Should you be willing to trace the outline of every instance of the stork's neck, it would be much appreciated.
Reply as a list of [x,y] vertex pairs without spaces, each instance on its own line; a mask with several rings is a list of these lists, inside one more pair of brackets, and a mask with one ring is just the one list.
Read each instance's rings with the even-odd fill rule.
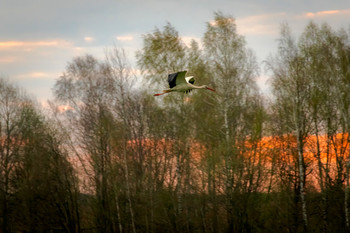
[[205,89],[206,87],[206,85],[199,86],[195,86],[195,85],[189,83],[188,85],[192,88],[195,89]]

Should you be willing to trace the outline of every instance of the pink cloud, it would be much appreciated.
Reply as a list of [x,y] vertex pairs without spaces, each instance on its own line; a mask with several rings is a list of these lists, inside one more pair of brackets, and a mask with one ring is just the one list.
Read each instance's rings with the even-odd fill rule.
[[332,15],[348,14],[350,13],[350,9],[346,9],[342,10],[330,10],[314,12],[308,12],[303,15],[308,18],[319,17],[327,16]]
[[117,36],[116,39],[120,41],[132,41],[134,39],[133,36]]
[[89,36],[85,36],[87,37],[84,37],[84,41],[89,42],[95,41],[94,40],[94,38]]
[[27,79],[46,79],[44,78],[52,79],[54,77],[58,77],[59,75],[59,73],[55,72],[50,72],[34,71],[35,72],[30,72],[22,74],[17,75],[14,77],[20,80]]
[[278,24],[276,27],[276,18],[284,18],[288,15],[284,12],[278,12],[280,13],[265,14],[257,15],[253,15],[246,17],[241,18],[237,18],[236,22],[237,26],[238,33],[246,35],[277,35],[279,31],[278,30]]
[[60,40],[53,40],[49,41],[0,41],[0,49],[8,49],[20,47],[47,47],[64,46],[69,44],[68,42]]

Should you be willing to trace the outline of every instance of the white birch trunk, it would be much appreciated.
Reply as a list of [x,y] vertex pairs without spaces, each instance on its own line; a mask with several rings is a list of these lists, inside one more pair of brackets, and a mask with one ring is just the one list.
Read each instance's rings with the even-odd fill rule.
[[[348,138],[349,152],[346,165],[346,171],[345,176],[346,184],[345,189],[344,206],[346,221],[346,225],[348,229],[350,228],[349,213],[348,200],[349,202],[349,181],[350,163],[350,135],[348,135]],[[349,130],[348,131],[349,133]]]
[[349,152],[346,164],[345,183],[345,192],[344,203],[344,207],[345,215],[346,225],[348,229],[350,228],[349,211],[348,203],[349,199],[349,181],[350,163],[350,134],[349,123],[347,117],[344,110],[343,111],[343,118],[345,123],[346,131],[347,133],[348,131],[348,137],[347,139],[349,147]]
[[[299,166],[299,170],[300,188],[300,194],[302,205],[302,212],[304,224],[305,227],[307,227],[308,223],[307,218],[307,214],[305,196],[305,190],[304,186],[305,182],[304,178],[303,159],[304,161],[303,152],[303,147],[300,136],[298,135],[298,148]],[[299,132],[298,134],[300,134]]]
[[129,176],[127,160],[127,155],[126,150],[127,146],[127,142],[125,140],[124,148],[125,146],[123,154],[125,174],[127,193],[129,208],[133,233],[136,233],[136,230],[134,220],[134,214],[132,206],[131,194],[130,187]]
[[307,219],[307,213],[305,195],[305,189],[304,184],[305,186],[304,173],[304,157],[303,150],[304,144],[303,146],[302,131],[302,119],[300,110],[301,106],[299,91],[297,91],[296,108],[297,108],[294,113],[295,131],[296,129],[298,155],[299,169],[299,175],[300,195],[302,207],[302,213],[304,225],[304,228],[307,229],[308,222]]

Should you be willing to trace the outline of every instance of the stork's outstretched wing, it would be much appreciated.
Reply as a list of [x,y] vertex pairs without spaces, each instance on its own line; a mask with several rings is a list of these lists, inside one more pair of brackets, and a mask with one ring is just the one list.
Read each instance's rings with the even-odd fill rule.
[[168,77],[169,87],[172,88],[178,85],[178,86],[182,84],[186,84],[185,75],[188,72],[186,71],[181,71],[179,72],[173,73],[168,75]]

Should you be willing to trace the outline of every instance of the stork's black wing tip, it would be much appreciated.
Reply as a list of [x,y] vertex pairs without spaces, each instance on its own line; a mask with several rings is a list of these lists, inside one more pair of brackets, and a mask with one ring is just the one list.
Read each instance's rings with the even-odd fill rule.
[[172,88],[176,86],[176,80],[177,78],[181,79],[185,79],[185,75],[187,72],[185,69],[184,71],[180,71],[175,73],[172,73],[168,75],[168,79],[169,87]]
[[178,72],[174,73],[168,75],[168,79],[169,87],[172,88],[176,86],[176,78],[178,74]]

